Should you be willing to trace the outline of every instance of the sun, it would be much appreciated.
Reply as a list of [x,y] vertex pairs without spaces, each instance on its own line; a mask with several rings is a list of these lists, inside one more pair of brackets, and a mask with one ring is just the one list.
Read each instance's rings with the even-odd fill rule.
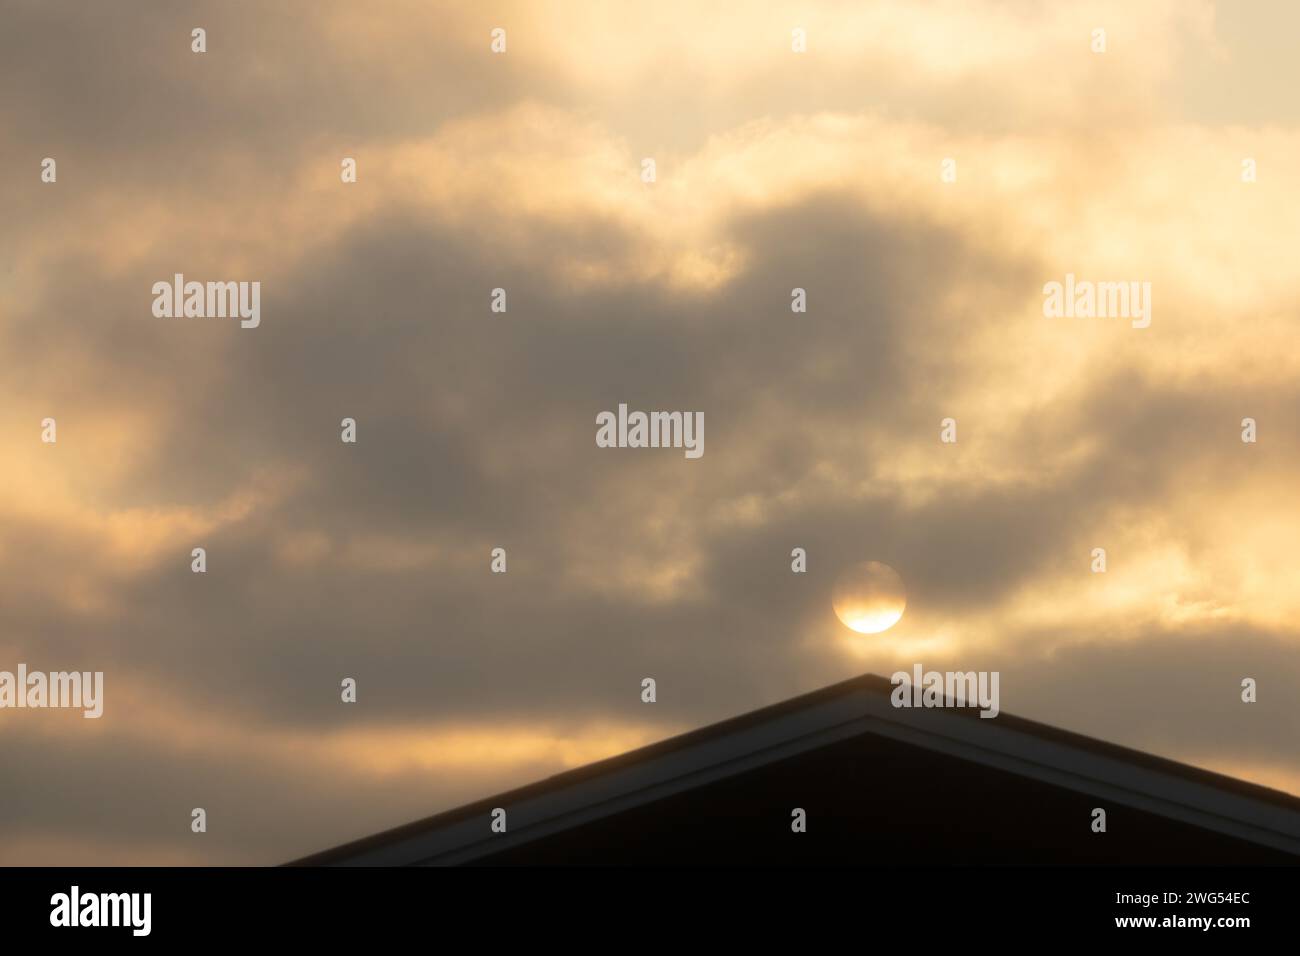
[[834,610],[842,623],[858,633],[875,634],[887,630],[900,620],[906,606],[906,592],[901,578],[894,569],[880,562],[869,561],[852,565],[842,572],[835,583],[832,597]]

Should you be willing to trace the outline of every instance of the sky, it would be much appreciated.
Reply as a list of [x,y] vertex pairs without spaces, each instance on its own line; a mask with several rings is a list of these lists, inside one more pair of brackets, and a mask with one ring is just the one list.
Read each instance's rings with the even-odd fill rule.
[[[1000,671],[1000,710],[1300,794],[1300,521],[1294,478],[1300,458],[1295,241],[1300,229],[1300,112],[1293,45],[1300,9],[1286,2],[656,2],[75,2],[0,0],[0,669],[103,671],[104,716],[54,709],[0,709],[0,864],[267,864],[281,862],[861,674],[913,669]],[[894,567],[907,588],[906,614],[884,634],[856,634],[834,616],[835,578],[862,560]],[[705,452],[597,447],[595,416],[619,407],[703,412]],[[1044,285],[1064,278],[1151,283],[1151,322],[1044,315]],[[154,282],[260,281],[261,322],[154,315]]]

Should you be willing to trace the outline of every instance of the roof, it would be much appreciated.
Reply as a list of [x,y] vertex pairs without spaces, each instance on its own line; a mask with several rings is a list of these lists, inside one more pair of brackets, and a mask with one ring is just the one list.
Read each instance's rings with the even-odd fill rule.
[[[858,737],[880,738],[1118,804],[1237,840],[1300,856],[1300,799],[1288,794],[1004,713],[985,720],[972,708],[895,708],[889,698],[894,687],[887,678],[867,674],[739,716],[313,855],[289,865],[393,865],[470,863],[598,820]],[[509,831],[493,834],[488,823],[493,808],[508,808]]]

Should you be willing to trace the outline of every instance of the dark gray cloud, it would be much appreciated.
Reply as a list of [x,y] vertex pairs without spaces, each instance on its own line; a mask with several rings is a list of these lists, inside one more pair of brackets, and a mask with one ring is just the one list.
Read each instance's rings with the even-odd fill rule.
[[[1089,548],[1146,520],[1194,560],[1213,558],[1216,529],[1184,521],[1215,494],[1281,484],[1300,456],[1282,431],[1300,394],[1231,369],[1194,380],[1127,345],[1070,382],[1004,380],[983,362],[992,346],[1020,350],[1047,270],[1027,245],[989,240],[991,225],[934,221],[906,196],[891,209],[831,186],[724,214],[716,237],[743,265],[714,287],[688,288],[625,267],[657,249],[636,217],[509,208],[453,224],[422,198],[391,194],[348,228],[303,234],[277,194],[340,150],[428,136],[447,122],[529,99],[572,105],[580,95],[563,76],[537,77],[507,57],[486,71],[454,33],[409,36],[391,56],[329,40],[308,5],[85,8],[1,1],[0,96],[11,121],[0,133],[1,158],[26,170],[48,153],[60,157],[59,189],[40,193],[34,173],[0,186],[19,228],[0,228],[0,255],[67,231],[67,246],[42,249],[26,296],[1,322],[8,389],[60,419],[59,455],[104,450],[47,492],[69,507],[6,514],[0,533],[0,643],[34,666],[106,670],[109,687],[104,736],[0,729],[18,778],[5,781],[0,833],[187,843],[189,806],[213,813],[212,859],[274,862],[555,769],[545,755],[433,783],[427,773],[332,770],[255,747],[187,748],[115,716],[114,687],[166,693],[166,720],[230,721],[237,734],[318,736],[399,727],[537,725],[691,727],[868,670],[893,670],[889,647],[857,659],[806,639],[833,624],[828,595],[841,567],[868,558],[889,561],[907,581],[910,614],[949,621],[1007,619],[1000,643],[938,652],[926,665],[1002,668],[1004,710],[1158,751],[1290,765],[1296,728],[1295,632],[1254,625],[1172,628],[1150,613],[1093,633],[1026,625],[1011,612],[1024,595],[1082,593]],[[247,215],[248,237],[225,254],[274,249],[261,271],[262,327],[151,316],[149,287],[161,277],[230,278],[204,240],[206,203],[224,196]],[[597,449],[594,416],[625,401],[633,408],[704,411],[706,455]],[[117,258],[94,200],[151,203],[164,196],[159,232],[193,224],[185,242]],[[4,420],[3,439],[22,450],[34,440],[33,422]],[[1258,416],[1269,440],[1243,447],[1237,432],[1243,414]],[[187,50],[190,26],[207,26],[211,52],[198,63]],[[111,525],[124,516],[163,528],[156,543]],[[344,675],[359,679],[362,704],[342,709],[337,686]],[[1238,703],[1239,676],[1263,677],[1259,705]],[[652,722],[636,693],[645,675],[660,681]],[[939,445],[939,420],[957,416],[965,445]],[[770,109],[778,116],[810,92],[803,80]],[[510,573],[488,574],[488,550],[508,549]],[[809,550],[809,574],[789,573],[793,546]],[[190,548],[208,549],[208,574],[189,573]],[[971,396],[1007,395],[996,421]],[[606,281],[575,280],[573,263],[604,268]],[[489,291],[508,289],[509,313],[488,312]],[[358,444],[338,441],[343,416],[358,420]],[[809,313],[790,313],[791,288],[808,290]],[[210,517],[250,494],[245,517]],[[683,116],[683,139],[705,120]]]

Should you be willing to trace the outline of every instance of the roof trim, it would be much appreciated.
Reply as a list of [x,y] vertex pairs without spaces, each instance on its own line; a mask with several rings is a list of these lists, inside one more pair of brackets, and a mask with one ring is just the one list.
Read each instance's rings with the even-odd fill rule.
[[[469,862],[588,822],[860,734],[873,734],[1121,803],[1248,841],[1300,855],[1300,800],[1287,794],[1006,714],[982,720],[976,710],[895,708],[890,701],[891,681],[868,674],[743,715],[295,861],[291,865],[444,865]],[[494,807],[508,808],[509,832],[497,835],[489,830],[489,815]]]

